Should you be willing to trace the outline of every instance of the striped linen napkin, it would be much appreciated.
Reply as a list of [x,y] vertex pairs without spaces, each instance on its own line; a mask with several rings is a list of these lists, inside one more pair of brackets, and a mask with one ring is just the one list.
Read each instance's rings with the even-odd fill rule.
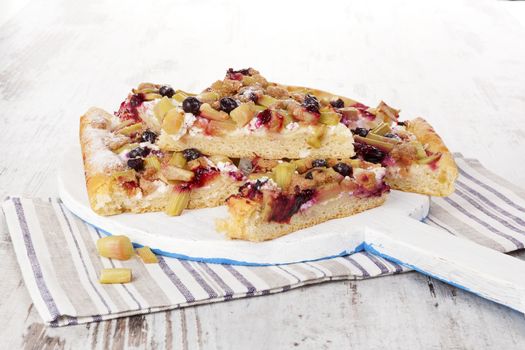
[[[99,257],[94,243],[102,234],[69,212],[58,199],[26,199],[13,197],[6,200],[3,205],[7,225],[24,279],[35,306],[46,324],[53,326],[71,325],[178,308],[194,305],[281,292],[305,285],[335,280],[356,280],[405,272],[408,268],[365,252],[319,261],[276,266],[241,266],[213,264],[161,257],[159,264],[143,264],[140,259],[117,261]],[[456,159],[460,172],[456,192],[448,198],[432,198],[430,213],[425,222],[453,235],[460,236],[497,250],[507,252],[523,248],[525,241],[525,191],[504,180],[482,167],[478,161],[464,158],[457,153]],[[133,283],[120,285],[102,285],[98,283],[98,274],[101,268],[127,267],[133,270]]]

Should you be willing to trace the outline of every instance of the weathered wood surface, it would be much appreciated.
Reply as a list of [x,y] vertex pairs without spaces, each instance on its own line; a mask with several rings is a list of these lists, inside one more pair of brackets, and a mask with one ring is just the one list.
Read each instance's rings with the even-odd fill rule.
[[[505,2],[468,0],[424,2],[413,1],[329,2],[295,3],[267,2],[253,9],[249,2],[210,1],[173,3],[166,0],[156,1],[153,7],[144,1],[28,1],[0,19],[0,195],[56,196],[55,169],[65,143],[75,142],[78,118],[91,104],[115,110],[125,91],[142,81],[168,82],[183,89],[196,90],[223,74],[225,67],[255,66],[272,80],[314,86],[345,94],[372,104],[382,99],[402,109],[406,118],[420,113],[429,119],[452,149],[481,160],[485,165],[508,179],[525,185],[525,167],[521,162],[525,148],[525,37],[523,2],[511,4],[522,11],[515,11]],[[523,349],[525,345],[525,320],[523,315],[415,273],[356,282],[337,282],[304,288],[270,296],[246,299],[94,324],[54,329],[44,327],[27,294],[1,215],[0,256],[0,349],[78,349],[165,348],[172,349],[303,348],[416,349]]]

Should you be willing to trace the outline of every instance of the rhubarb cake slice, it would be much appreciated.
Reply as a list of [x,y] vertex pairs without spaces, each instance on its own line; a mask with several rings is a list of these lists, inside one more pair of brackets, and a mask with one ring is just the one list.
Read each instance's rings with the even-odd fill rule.
[[270,240],[298,230],[324,222],[331,219],[349,216],[378,206],[384,203],[389,187],[384,182],[385,169],[379,165],[356,159],[342,161],[335,159],[305,159],[288,162],[256,159],[252,163],[252,173],[249,180],[240,188],[238,193],[228,198],[226,202],[230,217],[217,221],[217,230],[226,234],[228,238],[255,241]]
[[225,199],[237,192],[245,177],[228,157],[220,156],[205,156],[196,149],[190,148],[177,152],[164,151],[157,146],[157,134],[149,129],[146,123],[129,123],[129,119],[122,120],[97,108],[92,108],[81,118],[80,135],[89,202],[93,210],[100,215],[111,215],[126,212],[138,213],[156,211],[164,211],[170,215],[179,215],[184,208],[201,208],[222,205]]
[[381,101],[377,107],[370,107],[356,101],[324,91],[308,88],[287,86],[287,90],[292,93],[306,91],[317,96],[323,105],[330,105],[332,113],[337,114],[340,123],[351,129],[354,139],[354,150],[358,158],[374,163],[381,164],[387,169],[385,180],[393,189],[435,196],[448,196],[454,191],[454,184],[458,175],[458,171],[452,154],[448,149],[441,138],[427,121],[422,118],[404,121],[399,121],[400,111]]
[[[160,147],[176,152],[189,147],[195,147],[208,154],[218,154],[235,158],[258,156],[268,159],[301,158],[306,156],[347,158],[354,155],[352,134],[349,129],[339,122],[340,116],[334,112],[327,101],[321,101],[307,90],[290,92],[284,85],[269,82],[254,69],[250,68],[237,71],[230,69],[223,80],[217,81],[198,95],[180,93],[174,95],[175,102],[171,101],[178,109],[183,117],[174,117],[165,114],[163,108],[157,108],[157,118],[161,120]],[[157,103],[169,103],[161,101]]]
[[454,191],[454,184],[458,174],[458,170],[452,155],[439,136],[428,122],[421,118],[417,118],[404,122],[382,123],[371,129],[361,128],[353,129],[356,153],[359,158],[370,162],[382,164],[387,170],[385,180],[393,189],[435,196],[448,196]]

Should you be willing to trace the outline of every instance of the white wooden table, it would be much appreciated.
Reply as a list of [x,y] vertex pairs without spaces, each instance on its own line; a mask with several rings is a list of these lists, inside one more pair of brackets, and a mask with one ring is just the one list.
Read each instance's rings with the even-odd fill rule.
[[[296,2],[287,4],[283,1],[248,2],[212,1],[156,1],[153,8],[145,1],[29,1],[2,0],[7,10],[0,17],[0,195],[56,196],[55,171],[65,144],[76,141],[78,118],[91,104],[114,110],[127,91],[141,81],[167,82],[185,90],[200,90],[213,80],[221,78],[226,68],[254,66],[271,80],[324,88],[374,105],[381,99],[402,109],[405,118],[423,114],[436,127],[452,150],[477,158],[486,166],[510,180],[525,184],[525,3],[475,0],[447,1]],[[1,215],[0,238],[0,347],[4,349],[32,348],[103,349],[141,348],[198,349],[275,349],[279,348],[440,349],[525,349],[525,319],[523,315],[418,274],[412,273],[356,282],[336,282],[299,289],[275,295],[227,302],[80,326],[52,329],[42,325],[27,293]]]

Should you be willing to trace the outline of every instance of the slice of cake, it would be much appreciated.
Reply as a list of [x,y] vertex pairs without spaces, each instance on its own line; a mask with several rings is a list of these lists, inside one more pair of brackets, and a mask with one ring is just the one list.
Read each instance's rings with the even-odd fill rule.
[[[288,91],[286,86],[269,82],[255,70],[251,68],[237,71],[229,70],[223,80],[214,83],[198,95],[180,93],[175,94],[172,102],[184,117],[183,121],[178,118],[164,117],[163,113],[156,113],[161,122],[160,145],[164,149],[179,151],[189,147],[195,147],[208,154],[218,154],[230,157],[249,157],[258,156],[269,159],[298,158],[309,156],[346,158],[354,155],[352,134],[349,129],[339,122],[341,117],[333,111],[328,101],[321,101],[307,90]],[[155,106],[146,103],[146,109],[154,110]],[[128,97],[128,101],[134,98],[135,94]],[[145,90],[136,90],[137,94]]]
[[289,162],[280,162],[255,159],[252,165],[255,173],[250,175],[250,179],[240,188],[238,193],[228,198],[226,202],[230,217],[217,221],[217,229],[226,234],[229,238],[253,241],[263,241],[273,239],[294,231],[321,223],[331,219],[349,216],[378,206],[385,202],[389,187],[384,182],[385,169],[378,165],[359,160],[339,161],[335,159],[308,159]]
[[236,192],[245,178],[229,158],[222,156],[204,156],[198,150],[191,148],[178,152],[171,152],[160,149],[156,143],[158,136],[143,123],[130,124],[100,109],[92,108],[81,118],[80,135],[88,196],[92,209],[100,215],[111,215],[126,212],[140,213],[154,211],[165,211],[170,215],[179,215],[184,208],[201,208],[222,205],[227,197]]

